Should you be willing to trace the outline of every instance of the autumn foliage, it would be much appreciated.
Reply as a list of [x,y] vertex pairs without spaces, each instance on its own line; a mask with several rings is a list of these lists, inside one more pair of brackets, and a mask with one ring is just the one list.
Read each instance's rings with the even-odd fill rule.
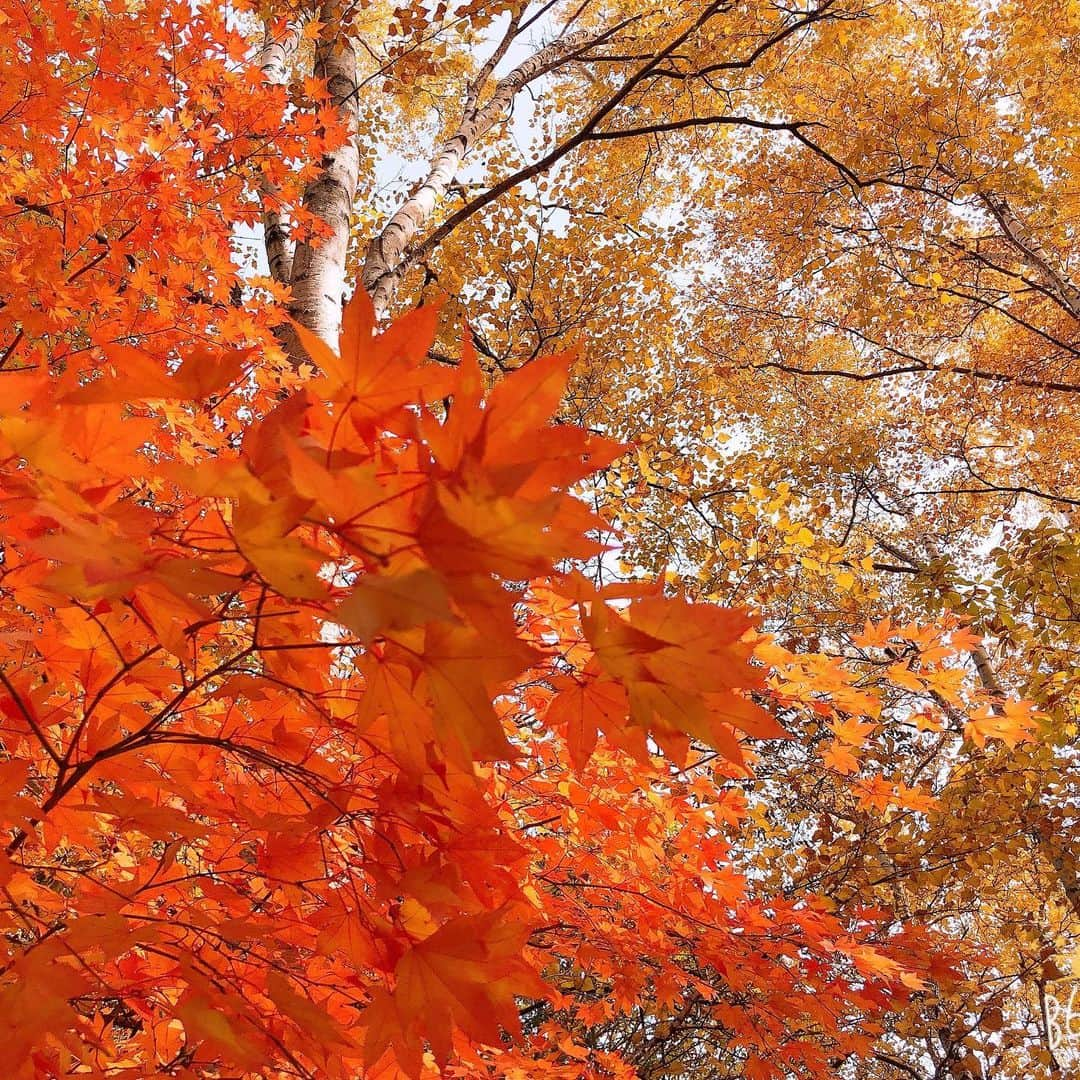
[[[322,3],[311,9],[148,0],[0,3],[0,1035],[12,1080],[93,1077],[827,1078],[967,1080],[1061,1070],[1036,1011],[1080,932],[1080,885],[1067,834],[1075,819],[1075,546],[1068,418],[1043,396],[1074,393],[1062,355],[1080,304],[1052,244],[1036,244],[1000,194],[1022,153],[987,124],[979,86],[915,91],[880,56],[898,39],[921,50],[926,83],[970,46],[972,13],[915,20],[897,5],[643,4]],[[359,250],[385,188],[378,133],[399,157],[430,126],[425,96],[455,103],[416,185]],[[525,87],[543,101],[555,148],[506,174],[492,146]],[[983,87],[1041,56],[1060,62],[1055,43],[1017,33],[984,60]],[[743,238],[746,256],[686,271],[671,251],[707,252],[726,228]],[[955,449],[950,422],[968,409],[968,430],[1026,446],[1014,474],[1003,442]],[[863,95],[854,135],[834,84],[840,63]],[[897,357],[935,389],[887,396]],[[980,208],[1002,231],[996,239],[948,236]],[[1050,501],[1057,514],[1020,531],[1021,499]],[[973,581],[957,550],[990,551],[995,569]],[[697,87],[727,97],[723,112],[698,111]],[[523,60],[514,52],[529,30],[551,37]],[[1046,87],[1049,103],[1030,131],[1064,125]],[[694,141],[711,124],[724,135],[703,157]],[[691,195],[703,206],[698,233],[681,216]],[[591,145],[618,145],[611,160],[573,154]],[[926,295],[965,312],[963,332]],[[882,114],[901,135],[875,143]]]
[[[613,981],[613,999],[589,1010],[631,1009],[642,996],[711,995],[706,969],[730,970],[758,999],[744,1042],[762,1075],[776,1046],[802,1060],[812,1048],[784,1034],[797,1015],[845,1052],[865,1036],[837,1019],[853,1008],[870,1015],[917,974],[867,941],[876,917],[846,927],[811,905],[754,901],[727,861],[719,826],[741,821],[741,801],[707,784],[662,796],[666,770],[649,754],[648,734],[684,764],[690,739],[717,748],[738,776],[740,734],[783,735],[747,692],[763,687],[744,614],[666,597],[653,586],[599,591],[558,563],[595,554],[595,520],[565,488],[622,453],[622,446],[550,420],[566,388],[567,358],[538,360],[483,397],[481,374],[469,350],[453,373],[425,362],[436,313],[424,307],[376,337],[363,293],[348,310],[340,357],[309,338],[321,375],[240,428],[238,413],[259,407],[243,389],[252,356],[195,351],[172,373],[130,349],[92,378],[9,372],[4,420],[5,816],[14,832],[3,867],[13,959],[5,992],[7,1037],[29,1075],[86,1064],[156,1070],[289,1066],[337,1076],[393,1058],[415,1073],[428,1046],[439,1063],[464,1053],[474,1069],[519,1030],[518,1000],[559,1005],[575,973]],[[572,1037],[561,1036],[554,1057],[576,1060]],[[593,756],[599,728],[609,748]],[[691,954],[680,962],[671,935]]]

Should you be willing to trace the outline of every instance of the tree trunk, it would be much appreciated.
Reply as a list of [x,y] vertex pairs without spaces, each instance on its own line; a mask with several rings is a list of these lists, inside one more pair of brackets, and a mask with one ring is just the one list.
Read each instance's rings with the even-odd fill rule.
[[[326,79],[332,102],[349,133],[343,145],[323,158],[321,174],[304,190],[303,207],[328,227],[328,235],[297,244],[293,258],[291,278],[293,297],[288,309],[291,317],[336,349],[339,335],[351,217],[358,182],[359,162],[358,131],[358,100],[355,52],[343,19],[343,0],[324,0],[318,17],[324,28],[316,47],[314,76]],[[286,348],[296,364],[308,360],[294,333],[284,331]]]
[[1012,209],[1007,200],[999,196],[980,191],[979,199],[997,221],[1004,235],[1059,303],[1073,318],[1080,319],[1080,290],[1072,282],[1054,257],[1045,250],[1031,230]]
[[[293,254],[288,232],[288,224],[277,205],[277,190],[265,177],[260,184],[264,241],[270,275],[276,281],[287,284],[291,278]],[[269,85],[282,86],[288,81],[288,64],[297,51],[301,32],[291,26],[280,39],[274,37],[272,29],[266,26],[263,43],[254,60]]]
[[385,314],[409,265],[408,247],[430,217],[438,202],[445,194],[470,150],[503,116],[518,92],[529,83],[565,61],[571,53],[588,41],[589,35],[581,32],[569,35],[537,52],[499,82],[489,100],[481,107],[467,103],[465,113],[458,127],[437,153],[426,176],[368,246],[361,278],[362,285],[369,292],[378,317]]

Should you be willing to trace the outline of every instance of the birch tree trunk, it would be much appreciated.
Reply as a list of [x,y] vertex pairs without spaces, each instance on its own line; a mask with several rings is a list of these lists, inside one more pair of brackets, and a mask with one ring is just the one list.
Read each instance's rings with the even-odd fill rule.
[[[293,253],[288,233],[288,224],[277,205],[277,190],[265,177],[260,184],[264,241],[270,275],[276,282],[287,283],[291,280]],[[290,27],[281,38],[276,38],[271,28],[267,25],[262,45],[254,60],[269,85],[282,86],[288,81],[288,65],[299,47],[300,33],[298,29]]]
[[[326,79],[331,100],[348,133],[345,143],[324,158],[320,175],[306,188],[302,202],[304,208],[327,226],[327,236],[296,244],[292,262],[291,282],[293,297],[288,309],[291,317],[336,349],[340,328],[351,215],[357,188],[359,167],[357,70],[355,51],[351,42],[342,0],[323,0],[318,17],[324,29],[316,46],[314,76]],[[283,334],[289,355],[297,364],[307,359],[295,336],[287,330]]]
[[463,118],[451,137],[445,141],[433,160],[426,176],[368,245],[360,283],[368,291],[377,315],[381,317],[388,310],[402,278],[409,267],[409,245],[428,221],[438,202],[446,193],[469,151],[505,114],[517,93],[532,81],[563,63],[589,40],[589,34],[578,32],[567,36],[537,52],[498,82],[490,98],[481,106],[472,100],[478,95],[470,93]]
[[1056,259],[1046,251],[1032,231],[1012,209],[1006,199],[980,190],[978,197],[998,223],[1004,235],[1025,261],[1035,272],[1045,287],[1073,318],[1080,319],[1080,290],[1074,285]]

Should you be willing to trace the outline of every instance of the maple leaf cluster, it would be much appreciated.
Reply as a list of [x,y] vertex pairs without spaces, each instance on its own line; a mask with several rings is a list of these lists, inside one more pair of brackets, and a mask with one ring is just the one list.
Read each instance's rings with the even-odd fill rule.
[[[514,1054],[583,1070],[572,1032],[648,1002],[712,1001],[759,1076],[774,1075],[777,1049],[802,1067],[866,1044],[845,1014],[873,1015],[926,968],[913,945],[876,948],[877,916],[842,922],[811,903],[758,898],[732,866],[722,828],[739,824],[743,809],[711,781],[680,782],[653,752],[659,742],[680,766],[707,744],[719,752],[717,777],[746,774],[739,732],[770,738],[784,733],[750,695],[765,684],[746,615],[666,596],[654,586],[598,591],[563,563],[598,553],[597,520],[566,488],[622,453],[622,445],[550,419],[566,390],[568,358],[537,360],[484,395],[482,374],[469,347],[455,370],[426,363],[437,312],[424,306],[379,334],[362,291],[347,309],[340,356],[305,335],[319,374],[281,401],[249,390],[250,354],[195,350],[169,373],[132,349],[88,377],[75,369],[5,373],[0,439],[3,523],[3,810],[10,837],[2,871],[8,961],[3,984],[5,1036],[21,1077],[89,1068],[202,1075],[213,1068],[348,1076],[363,1068],[417,1073],[438,1063],[510,1073]],[[524,1000],[551,1016],[523,1043],[511,1044]],[[239,441],[214,413],[233,394],[247,423]],[[725,1003],[713,972],[739,993]]]
[[[7,368],[40,362],[84,364],[89,350],[151,339],[162,356],[173,347],[209,339],[241,346],[257,343],[274,350],[268,327],[280,289],[254,267],[243,237],[260,218],[258,191],[269,184],[280,202],[293,198],[317,170],[309,159],[342,141],[344,133],[320,86],[302,102],[249,68],[247,41],[224,7],[151,0],[132,4],[59,2],[5,7],[0,16],[5,42],[0,54],[0,203],[3,207],[4,333],[0,357]],[[268,362],[258,378],[272,381],[276,364]]]

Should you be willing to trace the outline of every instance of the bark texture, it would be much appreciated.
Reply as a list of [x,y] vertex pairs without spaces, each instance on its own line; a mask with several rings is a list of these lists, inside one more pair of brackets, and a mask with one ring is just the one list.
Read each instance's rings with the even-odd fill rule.
[[996,220],[1004,235],[1035,274],[1043,286],[1073,318],[1080,319],[1080,290],[1075,286],[1057,260],[1045,250],[1034,233],[1013,210],[1005,198],[981,191],[978,196],[984,206]]
[[588,40],[588,34],[576,33],[567,36],[537,52],[498,82],[491,96],[481,105],[476,102],[479,86],[470,92],[462,120],[450,138],[444,142],[432,161],[428,173],[368,246],[360,283],[368,291],[378,316],[385,314],[409,265],[409,245],[428,221],[438,202],[446,193],[471,148],[503,118],[517,93],[531,82],[559,65]]
[[[264,178],[260,184],[264,241],[270,275],[276,281],[287,284],[291,279],[293,254],[288,232],[288,223],[278,206],[277,191],[273,184]],[[299,46],[300,34],[298,29],[291,27],[280,37],[276,37],[270,27],[267,26],[262,45],[255,60],[267,83],[276,86],[286,85],[288,78],[289,65]]]
[[[305,209],[326,225],[326,236],[297,244],[293,255],[291,278],[293,297],[288,309],[291,317],[336,349],[339,336],[351,215],[358,182],[359,163],[357,71],[355,54],[341,0],[324,0],[318,15],[324,31],[316,45],[314,75],[326,80],[332,103],[349,134],[343,145],[324,158],[320,175],[306,188],[302,202]],[[295,363],[307,359],[294,335],[286,332],[286,347]]]

